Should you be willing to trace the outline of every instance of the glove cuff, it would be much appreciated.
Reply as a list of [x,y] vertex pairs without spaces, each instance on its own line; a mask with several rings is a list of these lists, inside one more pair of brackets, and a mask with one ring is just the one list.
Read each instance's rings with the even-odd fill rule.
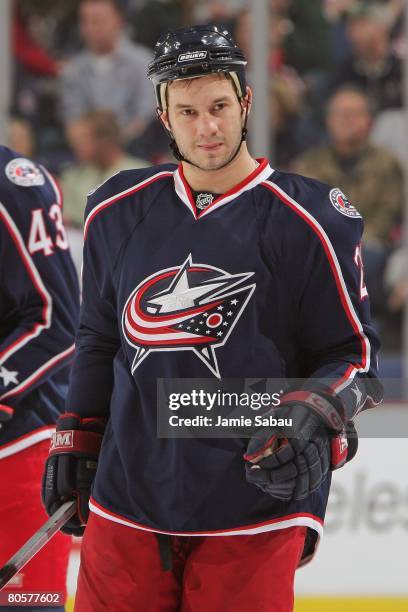
[[87,455],[92,456],[98,456],[103,438],[102,434],[92,432],[77,430],[60,430],[52,434],[49,455],[64,454],[64,453],[73,454],[77,453],[82,456]]
[[334,403],[337,399],[335,397],[328,399],[322,395],[312,391],[302,390],[288,393],[282,396],[280,406],[283,407],[289,406],[295,404],[301,404],[307,407],[318,416],[319,416],[326,426],[336,432],[342,432],[344,429],[344,422],[339,412],[334,405]]
[[51,456],[64,453],[74,455],[97,457],[99,453],[106,424],[106,419],[99,417],[91,417],[83,418],[73,413],[65,413],[58,418],[56,431],[52,434],[49,455]]

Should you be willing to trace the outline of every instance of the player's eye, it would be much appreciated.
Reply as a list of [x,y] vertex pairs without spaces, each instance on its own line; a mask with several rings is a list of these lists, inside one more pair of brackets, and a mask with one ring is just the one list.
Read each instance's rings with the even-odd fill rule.
[[226,104],[222,102],[223,103],[219,103],[214,106],[214,110],[216,111],[223,110],[221,109],[225,108]]
[[192,116],[194,112],[193,109],[183,109],[181,112],[182,115],[187,116]]

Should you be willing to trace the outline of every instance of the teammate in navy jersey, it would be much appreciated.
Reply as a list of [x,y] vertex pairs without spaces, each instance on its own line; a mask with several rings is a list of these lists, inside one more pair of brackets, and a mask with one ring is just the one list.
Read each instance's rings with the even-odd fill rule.
[[[292,609],[294,572],[300,562],[311,556],[322,528],[332,469],[341,466],[356,450],[346,443],[354,414],[381,401],[381,387],[375,376],[378,341],[370,325],[368,298],[364,284],[360,245],[363,220],[341,191],[310,179],[273,170],[266,159],[253,159],[244,140],[253,95],[245,80],[245,58],[228,33],[211,26],[197,26],[168,33],[159,40],[148,73],[156,89],[159,118],[170,135],[172,150],[181,163],[118,173],[89,195],[86,209],[82,307],[77,349],[65,414],[60,417],[47,465],[43,498],[50,514],[68,497],[77,499],[77,515],[64,527],[69,533],[84,534],[76,603],[76,612],[193,610],[246,610],[286,612]],[[157,437],[157,378],[304,378],[309,382],[283,396],[275,414],[293,419],[293,430],[263,428],[251,439],[181,439]]]
[[[55,422],[63,410],[68,386],[68,375],[74,352],[74,335],[78,323],[79,291],[76,273],[70,255],[62,218],[62,198],[57,183],[45,168],[5,147],[0,147],[0,437],[0,476],[1,480],[0,505],[0,565],[4,564],[11,556],[45,521],[47,516],[41,503],[41,478],[45,459],[48,453],[50,436],[55,429]],[[70,545],[69,539],[60,535],[23,569],[5,588],[5,592],[56,591],[65,593],[66,571]]]

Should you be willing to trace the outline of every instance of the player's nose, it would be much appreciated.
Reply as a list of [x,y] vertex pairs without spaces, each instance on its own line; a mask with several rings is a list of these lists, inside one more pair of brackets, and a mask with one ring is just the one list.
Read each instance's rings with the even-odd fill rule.
[[218,133],[218,123],[215,117],[214,117],[209,113],[204,113],[198,117],[197,128],[199,136],[204,137]]

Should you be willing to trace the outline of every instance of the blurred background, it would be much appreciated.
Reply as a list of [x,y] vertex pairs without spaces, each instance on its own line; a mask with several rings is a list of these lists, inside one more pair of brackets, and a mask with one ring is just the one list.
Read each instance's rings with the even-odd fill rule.
[[[366,282],[370,294],[373,319],[382,339],[381,374],[386,386],[385,420],[398,419],[406,409],[408,358],[408,244],[406,228],[408,153],[408,42],[405,0],[12,0],[0,0],[0,142],[45,164],[60,181],[72,251],[79,271],[81,258],[83,215],[87,192],[121,169],[172,161],[166,135],[156,119],[153,90],[145,72],[157,39],[165,30],[192,23],[215,23],[230,30],[248,57],[248,82],[254,88],[255,102],[249,126],[250,149],[255,156],[268,156],[273,167],[310,176],[342,189],[363,215],[366,229],[363,250]],[[397,432],[362,440],[359,456],[335,477],[325,537],[315,563],[297,573],[297,611],[408,610],[408,588],[405,565],[408,525],[407,445],[405,424]],[[70,591],[74,592],[79,542],[75,543],[70,573]]]

